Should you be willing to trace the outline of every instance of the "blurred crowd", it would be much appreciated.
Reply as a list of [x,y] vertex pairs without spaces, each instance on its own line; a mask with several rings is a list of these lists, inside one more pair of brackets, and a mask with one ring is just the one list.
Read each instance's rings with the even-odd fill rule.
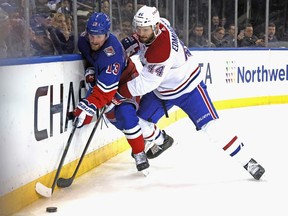
[[[265,4],[266,0],[254,0],[255,7],[252,2],[250,13],[252,17],[246,17],[247,11],[239,14],[238,20],[239,25],[235,27],[233,4],[229,5],[228,1],[222,0],[220,1],[212,0],[211,22],[208,22],[207,7],[208,0],[189,0],[189,29],[185,30],[183,26],[184,14],[184,8],[183,1],[176,1],[175,14],[171,13],[171,1],[163,0],[92,0],[80,0],[73,2],[72,0],[0,0],[0,58],[9,58],[70,54],[78,52],[76,42],[79,34],[85,31],[85,26],[87,18],[95,11],[102,11],[109,15],[112,21],[112,31],[120,40],[132,33],[132,22],[135,11],[145,4],[158,7],[161,16],[168,19],[179,35],[184,37],[184,33],[188,32],[188,46],[200,48],[213,47],[288,47],[286,44],[288,42],[286,9],[288,9],[286,1],[274,0],[270,0],[271,4],[269,15],[269,24],[267,32],[265,28]],[[239,0],[239,11],[246,7],[247,1]],[[211,23],[211,29],[208,28],[208,23]],[[73,6],[76,2],[76,12]]]
[[[101,11],[108,14],[113,22],[113,32],[120,40],[132,33],[133,5],[133,1],[128,1],[121,5],[118,1],[114,1],[113,10],[111,9],[109,0],[93,1],[81,0],[77,2],[77,12],[76,10],[77,23],[76,30],[73,18],[73,0],[39,0],[29,1],[29,22],[25,17],[26,0],[0,0],[0,26],[1,30],[0,45],[1,50],[0,55],[1,58],[38,56],[57,55],[77,53],[76,36],[82,33],[85,29],[86,22],[91,13],[95,11]],[[139,7],[145,4],[139,4]]]
[[222,19],[217,15],[213,15],[211,21],[211,39],[209,42],[207,32],[205,35],[205,26],[201,22],[197,23],[190,29],[189,34],[189,46],[192,47],[204,48],[205,47],[225,48],[240,47],[285,47],[288,45],[288,41],[286,36],[282,37],[278,34],[276,34],[276,25],[273,21],[268,23],[267,36],[268,34],[267,40],[268,46],[266,46],[265,41],[265,34],[264,30],[258,33],[255,33],[253,24],[247,21],[244,25],[240,26],[240,31],[238,31],[234,23],[230,23],[226,26],[226,18]]

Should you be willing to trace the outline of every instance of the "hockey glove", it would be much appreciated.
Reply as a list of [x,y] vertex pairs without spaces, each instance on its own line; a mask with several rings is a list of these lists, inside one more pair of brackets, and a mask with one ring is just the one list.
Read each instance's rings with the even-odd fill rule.
[[121,42],[123,46],[128,57],[129,57],[138,52],[139,48],[138,38],[137,34],[132,34],[134,35],[125,38],[121,40]]
[[85,80],[89,88],[93,88],[95,85],[95,71],[93,67],[90,67],[86,69],[85,72]]
[[74,115],[77,119],[77,123],[76,127],[79,128],[85,125],[90,123],[91,122],[93,117],[96,112],[97,108],[93,103],[89,103],[89,101],[85,99],[83,99],[78,105],[76,109],[75,109],[73,113]]
[[126,100],[127,99],[120,94],[121,93],[116,92],[116,94],[114,96],[112,100],[112,103],[116,105],[120,105],[122,102]]

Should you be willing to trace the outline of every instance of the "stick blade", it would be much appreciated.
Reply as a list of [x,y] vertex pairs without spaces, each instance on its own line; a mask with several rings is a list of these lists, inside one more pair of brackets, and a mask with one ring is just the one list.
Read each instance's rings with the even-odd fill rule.
[[74,179],[73,177],[67,179],[63,178],[59,178],[57,181],[57,186],[61,188],[69,187],[72,183]]
[[46,197],[48,198],[52,196],[52,188],[49,188],[42,184],[38,182],[37,181],[35,188],[36,192],[42,196]]

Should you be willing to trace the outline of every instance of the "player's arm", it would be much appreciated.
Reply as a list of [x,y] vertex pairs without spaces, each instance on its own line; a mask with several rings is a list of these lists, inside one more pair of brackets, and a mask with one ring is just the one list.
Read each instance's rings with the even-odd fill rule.
[[135,54],[139,51],[139,43],[138,38],[136,34],[134,34],[121,40],[121,42],[123,46],[128,57],[129,57]]
[[[118,90],[122,85],[126,85],[128,81],[129,81],[139,76],[139,74],[133,61],[128,56],[127,60],[126,65],[123,71],[122,71],[119,83]],[[124,101],[132,97],[125,97],[123,96],[118,92],[117,91],[112,100],[112,103],[115,105],[119,105]],[[114,106],[109,106],[112,107]]]
[[[112,58],[107,61],[106,62],[104,57],[103,60],[99,62],[99,67],[95,68],[95,70],[101,70],[96,72],[97,76],[95,84],[91,93],[89,96],[81,101],[74,112],[74,116],[78,117],[78,122],[77,127],[82,127],[82,126],[91,122],[93,117],[96,112],[96,110],[101,108],[110,102],[113,98],[118,88],[121,72],[120,74],[121,68],[124,64],[117,60]],[[119,58],[120,60],[123,58]]]
[[[127,82],[133,79],[134,79],[139,76],[139,74],[135,65],[133,61],[128,57],[127,60],[126,66],[121,75],[119,84],[118,89],[127,84]],[[126,99],[131,99],[130,95],[126,95],[127,97],[122,96],[119,92],[120,91],[117,91],[112,100],[112,103],[115,105],[120,105],[122,102],[128,100]],[[112,107],[111,105],[110,107]]]
[[95,86],[94,86],[91,94],[86,98],[79,102],[78,106],[77,107],[74,111],[74,116],[78,118],[78,120],[77,127],[81,127],[86,124],[89,124],[92,120],[92,119],[96,112],[96,110],[101,108],[112,100],[117,90],[118,84],[118,82],[108,85],[104,83],[99,80],[97,80]]
[[139,96],[143,95],[156,89],[161,83],[169,72],[172,66],[174,61],[173,57],[170,58],[171,50],[171,45],[169,40],[165,37],[160,35],[149,47],[145,53],[145,63],[141,71],[139,71],[139,76],[134,79],[130,81],[125,85],[121,86],[118,91],[123,97]]
[[139,76],[132,80],[128,82],[127,83],[125,87],[125,85],[120,88],[119,89],[119,93],[126,96],[130,94],[132,96],[140,96],[150,92],[156,89],[161,83],[164,77],[165,67],[165,65],[159,64],[148,64],[143,67],[143,68],[139,74]]

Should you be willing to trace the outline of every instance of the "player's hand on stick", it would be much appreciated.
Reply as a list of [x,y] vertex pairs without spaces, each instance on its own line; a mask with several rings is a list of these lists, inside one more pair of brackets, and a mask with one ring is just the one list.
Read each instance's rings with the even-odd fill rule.
[[76,118],[76,127],[79,128],[87,124],[91,123],[92,119],[96,112],[97,108],[94,104],[89,102],[87,99],[83,99],[78,105],[76,109],[73,112],[73,113]]

